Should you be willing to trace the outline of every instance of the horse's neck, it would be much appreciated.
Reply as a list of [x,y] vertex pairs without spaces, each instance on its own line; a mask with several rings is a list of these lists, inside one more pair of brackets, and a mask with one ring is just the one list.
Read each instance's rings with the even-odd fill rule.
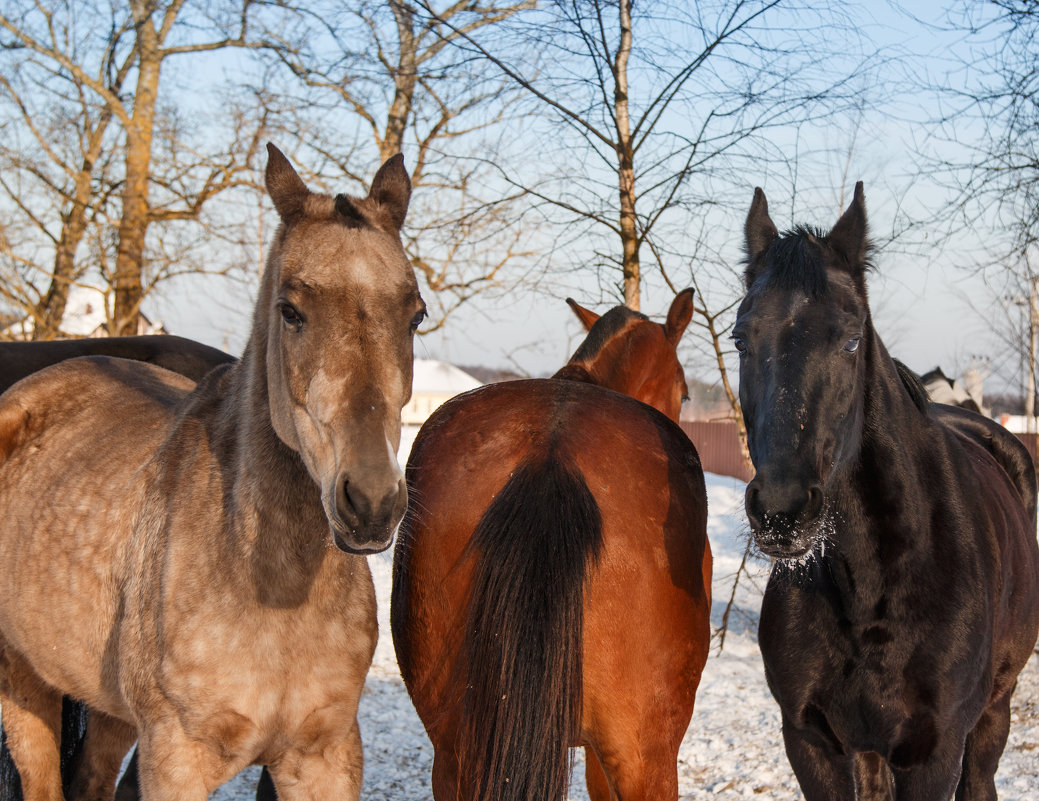
[[235,540],[232,546],[263,557],[261,561],[273,570],[286,570],[308,575],[319,564],[327,550],[327,520],[321,505],[319,492],[298,454],[283,443],[276,433],[271,420],[267,387],[266,341],[251,339],[232,378],[228,434],[233,442],[233,462],[235,519],[231,535]]
[[617,348],[611,348],[607,345],[602,348],[595,358],[585,361],[571,361],[553,377],[582,381],[594,384],[634,397],[635,393],[642,384],[642,376],[647,367],[643,364],[639,363],[633,365],[621,359]]
[[838,475],[833,513],[838,546],[829,557],[829,574],[845,598],[849,618],[868,617],[887,591],[891,570],[899,571],[920,558],[928,559],[933,556],[931,523],[934,498],[920,490],[943,481],[943,476],[935,474],[935,450],[943,447],[901,381],[894,363],[877,338],[867,364],[861,443],[858,454]]

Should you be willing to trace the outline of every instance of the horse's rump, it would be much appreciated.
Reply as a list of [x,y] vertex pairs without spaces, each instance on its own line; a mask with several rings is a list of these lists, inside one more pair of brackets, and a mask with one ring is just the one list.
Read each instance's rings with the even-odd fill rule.
[[[417,438],[407,468],[413,508],[400,532],[395,560],[392,624],[401,672],[438,752],[454,755],[466,798],[522,797],[526,787],[538,797],[555,798],[565,793],[569,746],[585,743],[607,758],[643,758],[632,750],[653,740],[636,723],[651,718],[661,731],[685,731],[708,642],[710,554],[705,536],[706,494],[696,450],[677,426],[655,409],[618,393],[581,382],[543,379],[490,385],[448,402],[433,414]],[[643,638],[637,653],[630,648],[634,630]],[[628,686],[628,681],[652,684],[644,690]],[[619,698],[618,682],[629,688]]]

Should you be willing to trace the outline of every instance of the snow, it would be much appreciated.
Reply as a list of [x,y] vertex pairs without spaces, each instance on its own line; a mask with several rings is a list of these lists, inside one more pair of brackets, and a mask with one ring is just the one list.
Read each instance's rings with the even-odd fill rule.
[[[779,711],[765,683],[756,636],[758,610],[767,575],[767,564],[752,560],[741,578],[722,651],[716,636],[697,695],[696,709],[679,754],[679,787],[681,800],[762,798],[771,801],[791,801],[802,798],[782,747]],[[400,678],[389,633],[389,610],[392,550],[369,558],[379,603],[380,639],[361,703],[360,721],[366,761],[363,800],[426,801],[432,797],[429,781],[433,751]],[[1035,801],[1039,796],[1039,656],[1033,656],[1021,677],[1014,699],[1010,738],[996,777],[1000,801]],[[734,479],[708,474],[709,517],[708,532],[714,556],[712,624],[719,627],[746,545],[748,531],[743,512],[744,484]],[[214,794],[219,801],[245,801],[252,798],[259,769],[254,768]],[[570,794],[571,801],[588,801],[583,782],[583,754],[579,752]],[[402,439],[402,454],[408,453],[416,431],[408,427]]]

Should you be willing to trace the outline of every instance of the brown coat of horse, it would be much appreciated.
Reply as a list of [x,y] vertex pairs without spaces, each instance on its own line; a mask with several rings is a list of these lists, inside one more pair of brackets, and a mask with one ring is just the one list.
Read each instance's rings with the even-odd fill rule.
[[399,238],[411,187],[399,156],[385,162],[365,199],[311,194],[282,154],[271,146],[265,180],[281,222],[261,285],[251,337],[240,363],[212,371],[199,384],[150,365],[100,357],[71,360],[30,376],[0,398],[0,552],[0,697],[7,740],[28,801],[61,800],[56,731],[62,692],[87,702],[93,715],[73,798],[110,798],[119,761],[135,737],[139,739],[141,782],[145,798],[200,800],[249,763],[268,763],[282,800],[359,797],[362,756],[355,711],[377,637],[373,585],[363,554],[386,547],[406,505],[406,490],[394,455],[400,437],[400,411],[410,394],[413,334],[425,311]]
[[677,752],[692,715],[694,696],[708,652],[711,565],[704,480],[696,450],[675,423],[686,387],[675,349],[692,313],[692,292],[678,295],[663,326],[620,306],[600,318],[570,302],[591,333],[557,378],[493,384],[450,400],[431,417],[417,437],[407,468],[412,504],[395,548],[392,632],[403,677],[434,746],[433,790],[436,800],[565,798],[571,745],[586,746],[588,788],[593,801],[677,798]]

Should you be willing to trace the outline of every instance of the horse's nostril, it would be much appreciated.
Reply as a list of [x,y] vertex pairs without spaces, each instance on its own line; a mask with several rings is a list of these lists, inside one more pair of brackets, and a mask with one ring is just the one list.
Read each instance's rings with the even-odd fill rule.
[[805,505],[803,516],[805,520],[811,520],[818,516],[822,508],[823,498],[822,488],[818,485],[811,485],[808,490],[808,499]]
[[760,522],[761,517],[759,488],[755,484],[751,483],[746,490],[745,499],[745,507],[748,517],[752,523]]

